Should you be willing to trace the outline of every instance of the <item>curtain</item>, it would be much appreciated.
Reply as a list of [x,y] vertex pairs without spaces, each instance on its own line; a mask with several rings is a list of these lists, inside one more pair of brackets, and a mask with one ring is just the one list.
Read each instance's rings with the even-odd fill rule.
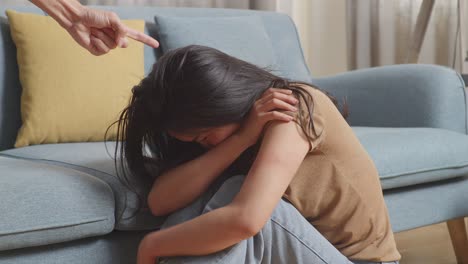
[[332,75],[347,71],[347,51],[346,26],[346,0],[336,0],[332,1],[320,0],[291,0],[289,6],[287,5],[281,10],[290,15],[293,19],[297,27],[303,50],[306,61],[313,77],[318,77]]
[[[377,0],[348,0],[347,6],[348,59],[348,70],[384,65],[406,63],[408,48],[412,40],[412,35],[422,0],[395,0],[391,1]],[[436,1],[433,9],[419,57],[419,63],[426,63],[442,65],[457,68],[459,55],[454,58],[457,42],[456,38],[457,28],[457,0],[446,0],[442,1]]]

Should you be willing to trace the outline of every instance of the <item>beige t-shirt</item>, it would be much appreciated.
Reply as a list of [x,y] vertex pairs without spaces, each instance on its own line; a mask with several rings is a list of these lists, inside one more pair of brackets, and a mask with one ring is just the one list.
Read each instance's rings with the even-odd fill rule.
[[[287,200],[326,238],[343,254],[353,260],[382,261],[395,261],[401,258],[396,246],[376,167],[370,157],[361,144],[351,128],[328,96],[319,90],[309,86],[300,85],[309,91],[313,98],[313,122],[318,135],[311,141],[312,149],[307,154],[283,196]],[[308,118],[307,108],[304,103],[301,108]]]

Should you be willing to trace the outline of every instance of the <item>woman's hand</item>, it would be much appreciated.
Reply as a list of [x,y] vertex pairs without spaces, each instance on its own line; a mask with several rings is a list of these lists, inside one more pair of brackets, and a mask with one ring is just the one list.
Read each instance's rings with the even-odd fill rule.
[[[237,135],[241,137],[246,144],[250,147],[256,143],[263,130],[264,125],[271,120],[278,120],[288,122],[294,119],[297,108],[293,106],[299,101],[292,95],[292,91],[287,89],[272,88],[268,88],[256,102],[255,102],[246,118],[241,125],[241,126],[236,132]],[[291,112],[277,111],[279,110],[285,110]]]
[[146,235],[140,242],[137,252],[137,260],[136,264],[155,264],[157,259],[157,257],[152,255],[152,251],[154,251],[154,246],[152,242],[150,240],[149,235]]
[[155,48],[159,47],[159,42],[151,37],[134,29],[127,27],[114,12],[90,8],[86,6],[81,5],[79,1],[73,0],[29,0],[34,4],[46,12],[60,24],[72,37],[77,43],[86,49],[92,54],[97,56],[102,55],[117,47],[126,48],[128,45],[128,37],[136,40]]
[[99,56],[107,53],[112,49],[119,47],[124,48],[128,46],[128,41],[126,36],[156,48],[160,45],[156,40],[145,34],[124,25],[116,14],[112,12],[84,7],[80,15],[73,22],[71,26],[66,28],[69,33],[75,40],[75,41],[94,55]]

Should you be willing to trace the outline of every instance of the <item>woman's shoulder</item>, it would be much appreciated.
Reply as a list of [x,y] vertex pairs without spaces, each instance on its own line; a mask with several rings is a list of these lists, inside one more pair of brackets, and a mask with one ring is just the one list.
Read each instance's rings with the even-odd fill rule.
[[317,87],[312,84],[305,83],[301,82],[291,82],[290,84],[294,86],[298,86],[302,88],[303,88],[310,93],[314,94],[318,94],[322,95],[327,96],[325,92],[318,87]]
[[325,92],[318,88],[312,85],[304,83],[291,83],[292,85],[301,87],[302,88],[308,92],[311,96],[313,101],[314,107],[315,108],[325,108],[331,106],[335,106],[335,105],[330,98]]

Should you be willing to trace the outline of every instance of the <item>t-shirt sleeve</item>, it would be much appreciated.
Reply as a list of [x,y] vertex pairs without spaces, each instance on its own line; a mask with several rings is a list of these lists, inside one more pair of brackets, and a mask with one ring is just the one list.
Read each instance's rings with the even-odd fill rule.
[[[309,140],[310,144],[309,153],[317,149],[320,149],[322,143],[326,135],[325,125],[326,125],[325,119],[322,112],[321,99],[313,94],[312,104],[310,104],[308,109],[305,102],[301,98],[302,104],[302,108],[301,106],[303,122],[306,126],[308,133],[311,137]],[[312,127],[310,121],[310,117],[309,108],[312,113]]]
[[[304,87],[312,96],[312,100],[310,103],[308,95],[305,99],[300,96],[295,97],[300,100],[301,104],[299,110],[302,114],[296,113],[294,115],[294,122],[302,126],[308,132],[309,138],[309,149],[308,153],[321,148],[326,136],[326,122],[327,120],[326,115],[329,114],[328,108],[332,105],[334,106],[333,102],[330,99],[326,94],[314,88],[310,87]],[[309,111],[312,112],[312,127],[310,121],[310,115]],[[291,112],[284,110],[280,110],[280,112],[291,114]],[[308,108],[305,100],[307,100],[309,106]],[[299,104],[295,105],[298,107]]]
[[[320,148],[325,138],[326,134],[326,120],[323,109],[325,104],[328,97],[324,94],[318,90],[316,91],[310,92],[312,96],[312,102],[310,102],[308,97],[306,98],[309,104],[308,108],[306,102],[302,97],[297,98],[301,101],[301,107],[299,111],[301,111],[301,115],[297,114],[295,116],[295,120],[299,125],[304,124],[306,125],[304,127],[310,136],[309,141],[310,144],[308,153]],[[312,127],[310,121],[310,115],[309,111],[312,112]],[[309,91],[314,88],[307,87],[308,92]]]

